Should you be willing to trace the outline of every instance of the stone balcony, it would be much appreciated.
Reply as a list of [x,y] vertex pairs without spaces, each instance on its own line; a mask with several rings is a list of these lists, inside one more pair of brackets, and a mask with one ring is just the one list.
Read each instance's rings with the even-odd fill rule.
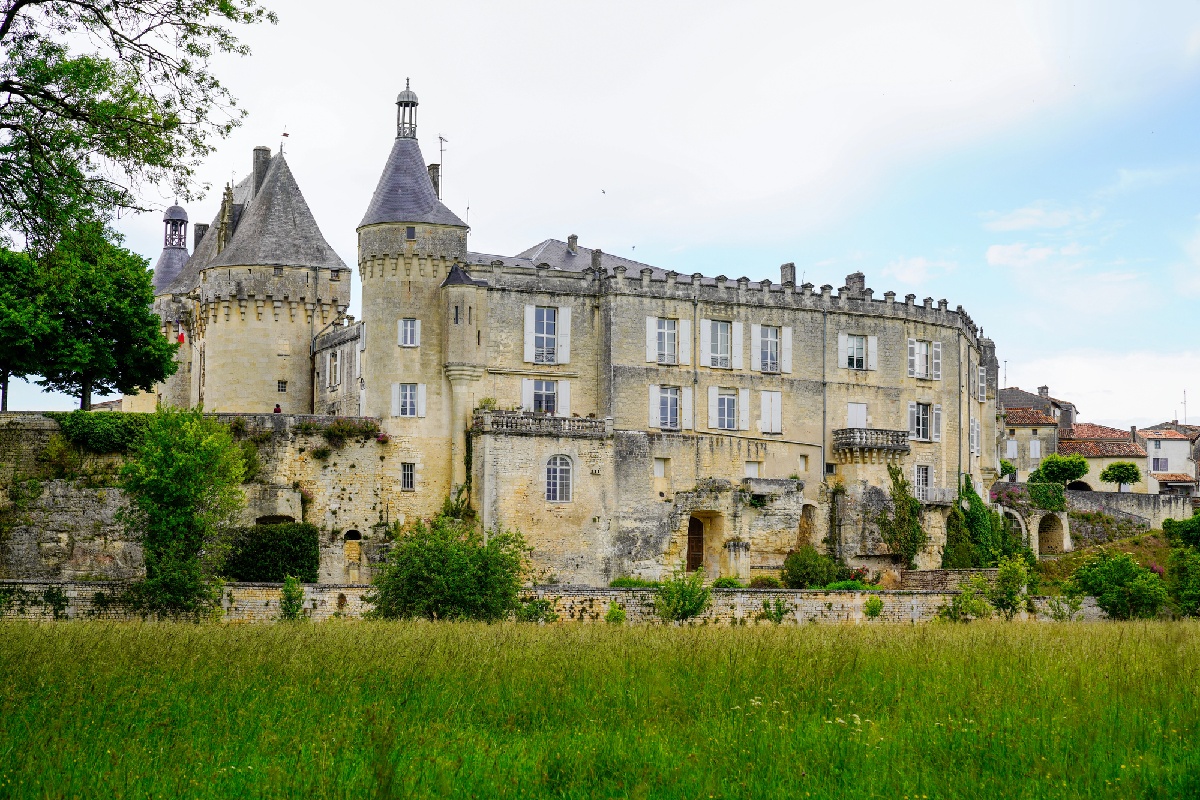
[[472,431],[488,434],[566,436],[574,437],[599,438],[611,437],[614,431],[612,418],[601,419],[576,417],[562,417],[545,414],[519,411],[481,410],[475,412]]
[[907,431],[863,428],[847,428],[833,431],[833,451],[840,463],[896,463],[911,450]]

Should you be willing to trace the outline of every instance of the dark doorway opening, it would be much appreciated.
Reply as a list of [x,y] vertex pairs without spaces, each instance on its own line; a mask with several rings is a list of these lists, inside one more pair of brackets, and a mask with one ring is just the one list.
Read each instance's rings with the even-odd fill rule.
[[688,527],[688,541],[686,563],[686,571],[692,572],[703,567],[704,551],[704,528],[703,521],[691,516]]

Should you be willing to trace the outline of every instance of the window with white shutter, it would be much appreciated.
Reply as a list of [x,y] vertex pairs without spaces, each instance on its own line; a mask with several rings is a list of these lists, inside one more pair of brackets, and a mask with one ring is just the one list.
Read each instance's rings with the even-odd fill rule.
[[654,360],[657,364],[670,365],[678,364],[678,321],[674,319],[656,318],[655,322],[654,343],[655,341]]
[[710,324],[711,329],[710,334],[709,366],[716,368],[732,368],[731,350],[732,346],[732,323],[725,321],[718,321],[714,320]]
[[533,305],[526,305],[524,308],[524,353],[523,360],[527,363],[535,363],[536,350],[535,341],[535,322],[537,307]]
[[737,399],[737,389],[723,389],[716,387],[711,387],[710,396],[715,392],[715,415],[716,425],[709,425],[719,430],[736,430],[738,426]]
[[1030,458],[1033,459],[1037,459],[1041,457],[1041,443],[1039,439],[1031,439],[1029,448]]
[[571,325],[572,315],[572,308],[567,306],[557,308],[557,323],[556,330],[557,336],[555,348],[555,363],[566,364],[570,362]]
[[752,339],[757,342],[754,362],[751,366],[765,373],[773,373],[780,372],[780,359],[781,329],[773,326],[752,326],[758,329],[758,335]]
[[908,424],[909,438],[914,440],[918,438],[917,416],[918,412],[918,404],[915,402],[908,402]]
[[1008,439],[1006,442],[1006,459],[1018,459],[1018,442],[1014,439]]
[[878,370],[877,362],[878,340],[878,336],[867,336],[867,370]]
[[780,372],[787,374],[793,372],[792,361],[792,329],[789,325],[781,327],[780,368]]
[[932,434],[931,438],[933,442],[940,442],[942,435],[942,408],[940,404],[935,404],[932,408]]
[[935,341],[931,343],[931,356],[932,360],[931,373],[932,380],[942,380],[941,369],[941,341]]
[[652,384],[648,386],[648,427],[655,428],[660,427],[660,411],[659,400],[661,386]]
[[862,403],[852,402],[847,404],[847,428],[867,428],[867,403]]
[[658,318],[648,316],[646,319],[646,354],[645,359],[647,363],[656,363],[658,350]]
[[772,434],[782,433],[782,393],[775,391],[763,391],[761,395],[761,409],[760,428],[763,433]]
[[685,430],[694,430],[693,388],[689,386],[681,388],[681,428]]
[[534,410],[534,379],[521,379],[521,407],[523,411],[530,412]]
[[691,361],[692,343],[691,320],[685,319],[678,319],[678,349],[679,363],[683,365],[691,365]]
[[423,406],[423,400],[421,396],[425,393],[419,390],[424,388],[424,385],[400,383],[401,384],[393,384],[393,416],[408,417],[424,416],[423,411],[419,406]]
[[[913,424],[910,427],[910,435],[917,440],[930,440],[931,405],[922,403],[915,403],[915,416]],[[913,412],[911,405],[910,407],[910,417]]]
[[736,321],[732,323],[731,348],[731,367],[734,369],[743,369],[743,324]]
[[978,367],[978,380],[977,397],[982,402],[986,401],[987,397],[987,371],[986,367]]
[[570,381],[564,380],[559,380],[556,387],[557,393],[558,415],[562,417],[571,417],[571,400]]
[[667,430],[676,430],[680,429],[681,395],[680,387],[660,386],[659,391],[659,414],[657,427]]
[[867,346],[867,336],[848,334],[845,338],[845,353],[840,366],[853,370],[867,370],[868,359]]
[[739,389],[738,394],[739,430],[749,430],[750,426],[750,389]]

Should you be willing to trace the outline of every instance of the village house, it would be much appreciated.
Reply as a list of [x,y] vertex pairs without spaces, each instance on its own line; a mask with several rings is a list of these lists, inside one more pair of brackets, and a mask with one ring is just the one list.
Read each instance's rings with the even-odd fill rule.
[[[1068,489],[1086,491],[1120,491],[1141,494],[1149,493],[1149,474],[1146,468],[1147,451],[1134,440],[1130,432],[1102,425],[1090,423],[1076,423],[1072,426],[1060,430],[1057,451],[1062,456],[1080,455],[1088,459],[1089,471],[1083,478],[1068,485]],[[1129,484],[1118,487],[1102,483],[1099,476],[1109,465],[1118,462],[1132,463],[1138,466],[1142,474],[1142,480],[1135,484]]]

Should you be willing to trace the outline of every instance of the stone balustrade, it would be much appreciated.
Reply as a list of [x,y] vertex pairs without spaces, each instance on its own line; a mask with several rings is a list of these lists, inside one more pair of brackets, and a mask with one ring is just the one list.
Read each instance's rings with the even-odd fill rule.
[[523,435],[544,435],[600,438],[613,436],[613,418],[600,419],[577,417],[561,417],[537,413],[492,410],[490,411],[477,411],[474,416],[473,429],[483,433],[497,433]]

